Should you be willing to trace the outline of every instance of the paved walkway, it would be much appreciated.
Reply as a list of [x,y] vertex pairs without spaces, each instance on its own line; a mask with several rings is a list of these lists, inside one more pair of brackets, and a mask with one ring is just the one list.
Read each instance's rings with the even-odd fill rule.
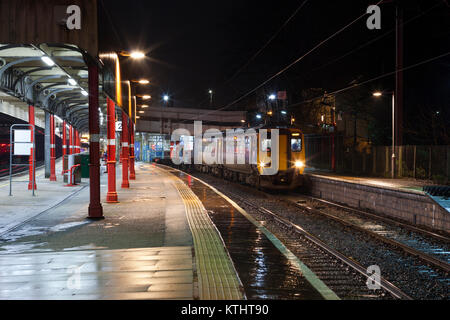
[[[41,210],[32,203],[14,203],[17,212],[23,209],[31,210],[25,217],[27,222],[0,236],[0,299],[215,299],[242,298],[237,277],[219,236],[212,223],[200,225],[192,220],[192,216],[205,213],[200,201],[188,193],[190,189],[171,175],[148,164],[136,165],[136,181],[130,181],[130,189],[118,189],[120,203],[116,204],[103,204],[105,220],[96,221],[86,220],[89,192],[89,188],[82,188],[59,204],[34,217]],[[198,251],[207,240],[215,243],[216,250]],[[107,177],[103,175],[101,179],[102,201],[105,197]],[[223,266],[219,269],[197,269],[201,266]],[[208,237],[198,234],[197,229],[207,230]],[[0,203],[10,199],[1,194]],[[52,183],[61,188],[62,182]],[[41,193],[36,198],[45,200]],[[11,218],[12,223],[18,223],[17,219]],[[38,181],[38,188],[45,183]],[[116,177],[121,177],[119,169]],[[181,197],[180,192],[188,195]]]

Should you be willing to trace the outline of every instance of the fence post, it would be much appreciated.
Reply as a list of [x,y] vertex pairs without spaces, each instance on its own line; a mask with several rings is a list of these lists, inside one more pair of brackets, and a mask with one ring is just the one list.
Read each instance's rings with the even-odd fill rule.
[[389,148],[387,145],[385,148],[385,175],[389,173],[390,171],[390,167],[389,163],[390,165],[389,156]]
[[376,175],[376,152],[377,148],[374,146],[372,146],[372,154],[373,160],[372,158],[373,162],[372,173],[374,175]]
[[446,161],[447,165],[446,168],[447,182],[450,181],[450,148],[448,145],[446,148]]
[[431,173],[431,169],[432,163],[431,165],[432,155],[432,148],[433,147],[429,146],[429,178],[430,180],[432,175]]
[[399,178],[403,177],[402,176],[402,153],[404,149],[403,150],[403,146],[399,146],[398,149],[398,173],[397,173]]

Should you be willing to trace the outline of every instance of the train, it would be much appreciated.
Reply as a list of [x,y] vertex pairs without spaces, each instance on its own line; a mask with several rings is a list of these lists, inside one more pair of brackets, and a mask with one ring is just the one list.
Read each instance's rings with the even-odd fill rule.
[[[263,126],[245,129],[245,134],[230,135],[226,133],[216,134],[214,138],[210,133],[207,138],[203,137],[201,162],[194,160],[195,140],[192,136],[184,137],[172,142],[171,159],[173,151],[182,160],[177,163],[182,169],[189,169],[193,168],[197,171],[209,174],[229,180],[250,185],[259,189],[270,190],[291,190],[302,186],[304,182],[303,174],[305,169],[305,151],[304,136],[302,130],[292,127],[280,127]],[[274,129],[278,129],[278,146],[272,146],[272,133]],[[277,156],[274,152],[278,153],[278,168],[272,169],[272,161]],[[240,128],[232,131],[242,133],[244,129]],[[217,135],[225,138],[215,139]],[[239,158],[246,161],[237,161]]]

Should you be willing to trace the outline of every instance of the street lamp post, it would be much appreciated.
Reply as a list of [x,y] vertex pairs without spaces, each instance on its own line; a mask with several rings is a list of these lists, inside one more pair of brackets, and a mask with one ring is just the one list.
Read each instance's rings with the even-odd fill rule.
[[[391,93],[392,105],[392,146],[391,165],[391,178],[394,179],[395,177],[395,160],[396,156],[395,151],[395,91],[392,91],[387,93]],[[373,96],[378,97],[382,96],[384,94],[381,92],[375,92],[374,91]]]
[[211,89],[210,88],[208,92],[210,96],[210,106],[212,106],[213,100],[213,90]]

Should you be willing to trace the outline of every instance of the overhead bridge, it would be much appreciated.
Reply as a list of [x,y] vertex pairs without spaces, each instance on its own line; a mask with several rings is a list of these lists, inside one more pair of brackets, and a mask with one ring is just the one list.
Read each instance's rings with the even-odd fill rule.
[[242,127],[246,121],[246,111],[230,111],[201,109],[197,108],[156,106],[145,109],[146,116],[141,116],[137,122],[137,132],[143,132],[165,134],[169,134],[179,128],[184,128],[194,133],[194,121],[202,121],[203,131],[212,128],[223,130],[230,128]]

